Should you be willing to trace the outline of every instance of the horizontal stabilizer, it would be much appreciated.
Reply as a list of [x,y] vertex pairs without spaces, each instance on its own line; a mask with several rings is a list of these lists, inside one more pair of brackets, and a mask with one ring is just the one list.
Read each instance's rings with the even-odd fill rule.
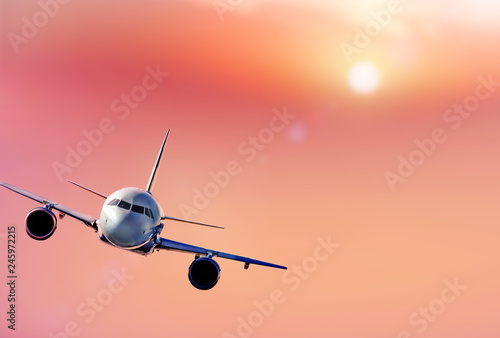
[[107,198],[107,196],[93,190],[83,186],[77,183],[70,180],[68,180],[66,181],[81,188],[97,195],[105,199]]
[[172,220],[182,222],[198,225],[210,227],[222,229],[224,229],[224,227],[207,224],[203,223],[186,220],[181,219],[168,216],[163,216],[162,219]]

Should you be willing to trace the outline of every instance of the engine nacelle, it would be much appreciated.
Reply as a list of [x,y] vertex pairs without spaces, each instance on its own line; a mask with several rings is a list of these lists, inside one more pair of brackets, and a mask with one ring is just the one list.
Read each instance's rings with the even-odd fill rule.
[[220,268],[217,262],[211,258],[207,257],[201,257],[193,261],[190,266],[188,276],[191,283],[195,288],[202,290],[206,290],[210,289],[214,287],[218,281],[220,277]]
[[46,208],[42,207],[38,207],[30,211],[27,216],[25,221],[27,234],[32,238],[36,240],[45,240],[49,238],[54,232],[57,226],[57,219],[53,212]]

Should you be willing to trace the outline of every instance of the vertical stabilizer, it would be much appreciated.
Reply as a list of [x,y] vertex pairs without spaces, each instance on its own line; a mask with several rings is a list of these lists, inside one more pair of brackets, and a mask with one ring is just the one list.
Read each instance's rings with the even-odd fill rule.
[[166,135],[160,150],[154,167],[153,168],[152,172],[147,185],[146,190],[149,192],[151,192],[152,187],[155,177],[157,171],[160,164],[161,159],[164,149],[170,130],[169,128]]

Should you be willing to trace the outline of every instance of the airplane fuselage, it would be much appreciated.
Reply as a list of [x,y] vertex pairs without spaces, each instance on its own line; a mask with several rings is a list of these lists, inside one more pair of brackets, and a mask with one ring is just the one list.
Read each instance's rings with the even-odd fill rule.
[[108,196],[103,205],[98,225],[98,230],[99,236],[102,240],[122,249],[132,250],[140,248],[150,243],[154,244],[162,229],[161,217],[163,216],[163,211],[160,205],[150,193],[142,189],[127,187],[119,190]]

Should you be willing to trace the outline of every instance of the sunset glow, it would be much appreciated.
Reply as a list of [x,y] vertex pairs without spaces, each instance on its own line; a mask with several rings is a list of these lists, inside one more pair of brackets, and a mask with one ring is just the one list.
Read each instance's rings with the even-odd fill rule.
[[353,90],[359,93],[364,94],[369,94],[377,89],[380,83],[380,73],[376,67],[369,63],[362,63],[355,66],[350,70],[349,75],[349,84]]
[[[104,199],[65,182],[71,180],[107,196],[123,187],[145,187],[167,129],[170,133],[152,193],[169,216],[226,227],[222,230],[166,221],[162,236],[169,239],[288,266],[284,271],[216,258],[222,273],[216,288],[205,292],[192,288],[187,275],[195,255],[168,251],[144,257],[101,243],[93,229],[67,215],[59,220],[52,238],[36,242],[25,233],[25,216],[40,204],[0,187],[1,316],[0,337],[151,337],[255,338],[282,337],[499,338],[500,270],[500,215],[498,211],[500,184],[500,6],[498,1],[298,0],[124,0],[118,1],[0,0],[0,180],[99,218]],[[16,228],[16,300],[9,302],[7,228]],[[10,305],[15,303],[16,331],[8,329]]]

